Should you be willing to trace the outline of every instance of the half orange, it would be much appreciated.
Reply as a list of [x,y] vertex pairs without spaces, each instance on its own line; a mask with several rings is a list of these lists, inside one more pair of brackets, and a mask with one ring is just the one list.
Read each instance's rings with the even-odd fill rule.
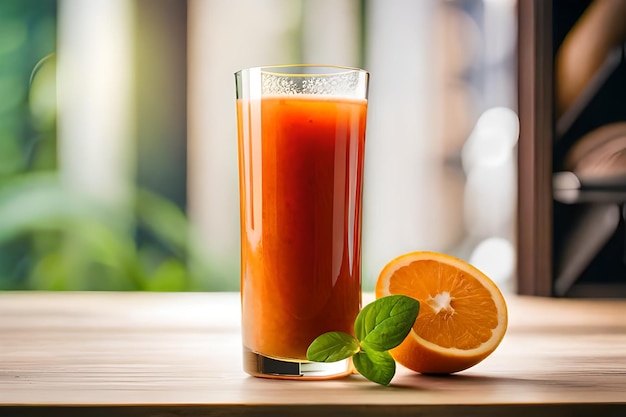
[[420,301],[420,311],[412,330],[404,341],[390,352],[397,362],[406,367],[420,373],[441,374],[454,373],[468,368],[480,362],[495,350],[504,336],[507,326],[507,310],[504,297],[494,282],[479,270],[467,262],[445,254],[430,252],[413,252],[401,256],[388,263],[379,275],[375,292],[376,298],[397,294],[409,296]]

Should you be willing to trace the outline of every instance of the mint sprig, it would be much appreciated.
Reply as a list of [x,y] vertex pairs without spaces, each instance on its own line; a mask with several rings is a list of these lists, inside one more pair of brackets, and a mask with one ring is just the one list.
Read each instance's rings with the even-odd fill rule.
[[327,332],[316,338],[310,345],[307,351],[307,359],[314,362],[333,362],[353,357],[353,363],[358,372],[369,380],[382,385],[388,385],[395,374],[395,362],[388,351],[401,343],[409,333],[417,317],[419,310],[419,301],[409,297],[400,295],[393,295],[378,299],[364,307],[357,316],[354,326],[356,337],[343,332]]

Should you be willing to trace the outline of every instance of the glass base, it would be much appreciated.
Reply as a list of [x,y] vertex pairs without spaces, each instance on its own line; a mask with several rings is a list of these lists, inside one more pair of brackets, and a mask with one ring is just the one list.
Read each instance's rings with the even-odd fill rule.
[[244,347],[243,353],[244,371],[253,376],[267,378],[282,379],[318,380],[340,378],[352,374],[352,365],[351,360],[347,359],[330,363],[324,363],[294,360],[280,359],[266,356],[250,350]]

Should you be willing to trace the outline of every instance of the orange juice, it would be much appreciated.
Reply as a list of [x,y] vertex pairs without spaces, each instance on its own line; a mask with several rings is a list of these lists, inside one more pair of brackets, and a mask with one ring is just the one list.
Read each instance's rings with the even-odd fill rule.
[[241,269],[242,333],[244,348],[262,355],[280,359],[305,360],[308,345],[318,336],[327,331],[341,331],[353,334],[353,324],[361,305],[361,204],[367,101],[363,100],[306,95],[266,96],[256,99],[241,99],[237,100],[241,226]]

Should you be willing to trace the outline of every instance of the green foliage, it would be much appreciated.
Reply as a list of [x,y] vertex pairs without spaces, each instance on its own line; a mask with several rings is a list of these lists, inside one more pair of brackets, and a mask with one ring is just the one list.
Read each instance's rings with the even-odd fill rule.
[[399,345],[410,332],[419,312],[420,304],[418,300],[402,295],[393,295],[380,298],[364,307],[356,317],[354,326],[356,337],[342,332],[328,332],[319,336],[312,342],[307,350],[307,360],[321,362],[333,362],[352,357],[354,365],[358,372],[371,381],[383,385],[388,385],[395,374],[395,361],[388,351]]
[[396,370],[394,359],[388,351],[365,350],[356,354],[353,358],[355,367],[363,376],[372,381],[384,385],[388,385],[392,380]]
[[373,303],[371,303],[361,310],[355,322],[355,332],[357,337],[361,344],[369,347],[377,351],[385,351],[394,348],[402,342],[410,331],[413,323],[418,314],[420,305],[416,300],[405,296],[397,295],[382,298]]
[[[184,214],[172,203],[158,196],[142,190],[137,192],[135,208],[130,218],[124,210],[116,209],[65,188],[54,173],[35,173],[22,176],[0,187],[0,248],[25,241],[30,243],[28,251],[12,265],[5,263],[1,276],[10,277],[0,283],[5,288],[60,290],[130,290],[177,291],[201,289],[199,281],[191,276],[186,264],[191,252],[188,236],[188,222]],[[133,234],[138,230],[150,235],[158,244],[142,245],[136,242]]]
[[[47,106],[47,119],[43,121],[41,111],[31,112],[29,96],[32,92],[30,83],[33,70],[42,59],[55,51],[56,33],[56,0],[2,0],[0,4],[0,182],[11,179],[13,175],[35,170],[55,168],[56,164],[56,131],[55,118],[50,116],[49,110],[54,111],[54,106]],[[38,96],[37,104],[45,96],[50,100],[55,101],[55,94],[42,94],[45,85],[49,88],[54,88],[54,84],[43,80],[54,76],[54,65],[45,67],[45,75],[40,78],[34,91]]]
[[349,358],[359,352],[360,348],[359,344],[353,336],[343,332],[329,332],[324,334],[324,337],[319,337],[314,340],[308,348],[306,354],[307,359],[316,362],[334,362]]
[[0,289],[189,291],[212,289],[205,284],[207,271],[196,259],[192,269],[188,265],[196,252],[190,244],[188,218],[175,204],[146,190],[135,190],[135,201],[127,207],[113,207],[64,187],[57,173],[56,104],[56,0],[1,0],[0,5]]

